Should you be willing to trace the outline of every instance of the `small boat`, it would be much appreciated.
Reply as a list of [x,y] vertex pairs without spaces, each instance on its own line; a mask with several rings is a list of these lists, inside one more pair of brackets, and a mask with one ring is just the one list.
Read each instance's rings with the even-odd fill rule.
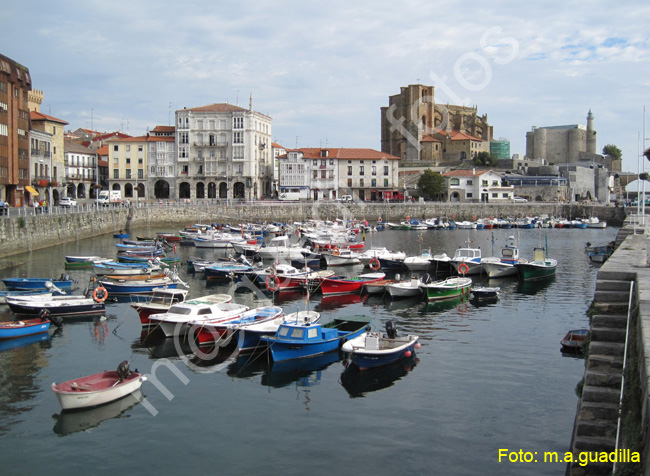
[[151,295],[134,295],[135,301],[129,305],[136,310],[139,316],[142,326],[150,325],[149,316],[154,314],[167,312],[171,306],[177,303],[184,301],[189,290],[183,289],[170,289],[162,287],[154,289]]
[[439,281],[421,285],[428,301],[434,301],[458,297],[465,294],[469,294],[472,282],[471,278],[461,277],[454,277]]
[[362,260],[359,258],[359,254],[349,249],[344,249],[334,248],[331,253],[327,253],[323,254],[325,260],[328,267],[333,266],[342,266],[360,264]]
[[130,235],[127,233],[120,232],[118,233],[114,233],[113,236],[115,238],[124,239],[128,239]]
[[66,263],[84,263],[98,261],[102,259],[101,257],[97,256],[65,256]]
[[515,264],[518,273],[519,279],[523,281],[541,279],[547,278],[555,275],[558,260],[547,258],[545,248],[537,247],[534,250],[533,260],[524,262],[520,261]]
[[122,398],[140,389],[143,382],[147,380],[146,376],[135,371],[130,371],[128,361],[122,361],[116,371],[106,371],[57,384],[52,382],[51,389],[55,394],[63,410],[73,410],[84,409],[106,404]]
[[342,345],[341,350],[349,355],[350,362],[355,365],[361,370],[388,365],[402,358],[410,358],[413,354],[415,350],[420,348],[417,335],[410,335],[402,337],[397,337],[397,328],[392,320],[386,323],[386,335],[379,332],[366,332],[353,339],[350,339]]
[[200,327],[211,320],[213,324],[220,323],[239,318],[245,312],[249,310],[248,306],[222,301],[212,303],[210,299],[201,298],[193,300],[186,301],[173,305],[166,313],[154,314],[149,316],[150,326],[155,326],[160,328],[166,337],[181,336],[186,335],[192,326]]
[[568,331],[561,341],[562,350],[566,351],[581,352],[586,341],[589,336],[589,329],[576,329]]
[[[282,307],[277,306],[266,306],[248,310],[242,313],[240,317],[230,320],[226,320],[208,321],[200,324],[200,326],[193,330],[195,342],[200,346],[208,345],[212,345],[223,340],[225,342],[234,336],[236,340],[237,338],[235,334],[239,332],[246,332],[250,326],[259,330],[261,326],[266,325],[270,328],[274,326],[276,331],[279,326],[284,320]],[[245,346],[250,347],[250,344],[244,344]]]
[[431,264],[433,257],[430,250],[426,249],[427,250],[423,250],[419,256],[412,256],[404,258],[404,264],[411,272],[416,271],[427,271],[430,264]]
[[[485,271],[489,278],[499,278],[517,275],[517,270],[514,265],[520,261],[518,245],[514,236],[507,236],[505,245],[501,250],[501,256],[499,257],[494,256],[482,258],[481,262],[483,270]],[[527,260],[520,260],[524,262]]]
[[347,340],[355,338],[370,328],[368,319],[360,315],[360,318],[336,319],[322,326],[319,322],[299,325],[294,323],[283,322],[274,336],[260,336],[260,340],[267,343],[274,362],[318,355],[338,350]]
[[500,291],[500,287],[471,287],[471,293],[475,299],[492,299],[497,298]]
[[363,286],[363,290],[364,290],[369,294],[383,294],[386,290],[386,285],[397,282],[396,280],[392,279],[382,279],[382,280],[365,283]]
[[376,273],[369,273],[350,278],[346,277],[334,276],[322,279],[320,285],[321,290],[323,295],[340,294],[359,293],[365,284],[385,279],[385,273],[378,272]]
[[[86,295],[41,295],[15,296],[7,298],[7,303],[14,314],[21,316],[38,316],[43,310],[47,310],[51,316],[66,317],[101,315],[105,314],[105,308],[104,301],[107,296],[104,289],[104,294],[98,296],[99,293]],[[97,291],[101,291],[100,287]]]
[[411,277],[411,279],[387,284],[386,289],[391,297],[392,298],[399,298],[417,296],[422,294],[422,290],[420,286],[425,284],[419,277]]
[[22,321],[18,321],[0,322],[0,340],[11,339],[23,337],[47,332],[49,330],[51,322],[49,319],[40,317]]
[[320,321],[320,313],[316,311],[304,310],[302,311],[297,311],[288,315],[280,316],[280,319],[276,319],[259,323],[252,323],[248,325],[240,327],[237,336],[237,340],[240,354],[253,352],[257,350],[267,350],[266,343],[260,340],[260,336],[271,336],[275,335],[280,325],[284,322],[294,323],[297,325],[304,325]]
[[455,253],[454,257],[450,259],[450,264],[453,266],[457,273],[464,276],[469,275],[480,274],[482,270],[481,261],[481,248],[470,248],[469,246],[464,248],[458,248]]
[[44,278],[7,278],[1,279],[7,289],[12,291],[19,290],[29,290],[48,289],[47,283],[53,284],[60,289],[71,289],[73,282],[69,277],[65,275],[58,279]]
[[109,294],[114,295],[143,294],[152,294],[154,289],[162,287],[173,288],[178,288],[180,283],[170,277],[166,276],[163,278],[159,278],[139,280],[100,280],[99,284],[105,288]]
[[211,281],[216,280],[222,280],[237,279],[248,273],[252,272],[255,269],[250,264],[235,262],[217,262],[204,268],[204,272],[206,279]]
[[47,296],[51,296],[55,293],[45,287],[44,289],[33,290],[21,291],[0,291],[0,304],[6,304],[6,297],[18,296],[39,295]]

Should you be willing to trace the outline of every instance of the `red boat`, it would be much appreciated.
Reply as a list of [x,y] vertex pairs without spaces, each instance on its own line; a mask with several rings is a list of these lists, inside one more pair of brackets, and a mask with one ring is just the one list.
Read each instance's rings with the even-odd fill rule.
[[163,313],[168,311],[171,306],[179,302],[183,302],[188,291],[183,289],[170,289],[162,287],[153,290],[153,294],[149,296],[138,296],[139,301],[131,303],[131,307],[137,311],[142,325],[147,326],[151,324],[149,317],[153,314]]
[[363,286],[368,283],[379,281],[385,278],[385,273],[378,272],[380,273],[370,273],[348,278],[337,276],[322,279],[320,286],[323,294],[324,295],[360,293]]
[[331,242],[317,241],[313,241],[314,248],[318,251],[324,249],[330,250],[331,249],[333,250],[337,248],[339,249],[343,249],[360,250],[364,248],[365,244],[364,242]]

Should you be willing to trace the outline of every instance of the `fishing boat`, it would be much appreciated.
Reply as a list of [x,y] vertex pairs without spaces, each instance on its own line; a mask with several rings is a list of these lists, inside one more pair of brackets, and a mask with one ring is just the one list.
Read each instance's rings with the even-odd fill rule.
[[326,263],[328,267],[333,266],[344,266],[349,265],[360,264],[361,261],[357,253],[349,249],[343,249],[335,248],[329,253],[323,253]]
[[272,336],[276,334],[280,325],[284,322],[294,323],[297,325],[304,325],[320,321],[320,313],[316,311],[306,310],[302,310],[286,315],[282,315],[275,319],[269,321],[252,323],[245,326],[240,327],[236,336],[240,354],[254,352],[258,350],[267,350],[266,343],[260,340],[260,336]]
[[289,242],[289,238],[286,234],[272,238],[268,246],[259,248],[258,253],[263,259],[276,260],[304,260],[304,252],[303,248],[297,245],[291,245]]
[[515,264],[518,274],[520,280],[524,281],[548,278],[555,275],[558,260],[547,258],[546,249],[541,247],[534,247],[533,260],[524,262],[521,261]]
[[323,278],[320,283],[320,288],[323,295],[359,293],[365,284],[381,280],[385,278],[385,273],[379,272],[374,272],[360,275],[355,277],[347,277],[335,276]]
[[[481,248],[473,248],[469,247],[459,248],[456,250],[453,258],[451,258],[450,263],[458,274],[462,274],[463,276],[480,274],[482,270],[481,261]],[[469,246],[469,239],[468,244]]]
[[446,279],[421,285],[428,301],[434,301],[454,298],[462,295],[469,294],[472,282],[471,278],[463,277],[453,277]]
[[146,376],[135,371],[130,371],[128,361],[122,361],[116,371],[106,371],[57,384],[52,382],[51,389],[55,393],[63,411],[84,409],[106,404],[122,398],[140,389],[143,382],[147,380]]
[[242,313],[238,318],[229,320],[221,320],[201,322],[199,326],[190,328],[195,341],[199,346],[212,345],[221,341],[228,341],[232,338],[238,340],[236,334],[239,332],[245,332],[251,325],[255,329],[260,329],[267,325],[271,327],[275,326],[275,331],[284,320],[282,307],[277,306],[266,306],[248,310]]
[[60,289],[71,289],[73,282],[68,276],[64,275],[60,279],[42,278],[4,278],[2,280],[7,290],[15,291],[18,290],[29,290],[48,289],[47,283],[51,283]]
[[300,325],[295,323],[283,322],[274,336],[260,336],[260,340],[266,342],[274,362],[318,355],[338,350],[346,340],[355,338],[370,328],[368,319],[362,316],[357,318],[337,319],[327,324],[323,325],[319,322]]
[[221,320],[221,323],[238,318],[245,312],[249,310],[248,306],[222,301],[212,303],[210,299],[200,298],[186,301],[171,306],[167,312],[158,314],[153,314],[149,317],[150,325],[156,328],[160,328],[166,337],[181,336],[186,335],[192,326],[200,326],[212,320],[214,324]]
[[342,345],[341,350],[348,355],[349,361],[361,370],[365,370],[390,364],[404,358],[410,358],[413,354],[415,350],[420,348],[417,335],[397,336],[397,328],[392,320],[386,323],[386,335],[379,332],[365,332],[353,339],[350,339]]
[[517,275],[517,269],[514,265],[520,261],[519,250],[515,236],[508,236],[505,244],[501,251],[501,256],[499,257],[494,256],[482,258],[481,263],[483,269],[490,279]]
[[427,271],[430,264],[431,264],[433,257],[430,249],[424,249],[419,256],[409,256],[404,259],[404,264],[411,272],[418,271]]
[[118,280],[107,280],[103,279],[98,282],[112,295],[146,294],[152,294],[155,288],[166,287],[172,289],[177,289],[180,283],[167,275],[166,277],[140,280],[126,280],[122,279]]
[[13,296],[7,298],[7,303],[13,313],[19,316],[38,316],[43,310],[47,310],[51,316],[66,317],[101,315],[105,314],[105,308],[104,301],[108,295],[104,293],[101,296],[97,293],[94,298],[92,294],[88,295],[49,295]]
[[589,335],[589,329],[575,329],[573,330],[569,330],[565,336],[561,339],[562,350],[565,351],[581,352]]
[[383,259],[399,261],[399,260],[403,261],[406,257],[406,253],[402,252],[396,252],[390,251],[384,247],[376,247],[364,251],[364,252],[359,254],[358,257],[363,265],[366,266],[371,267],[371,261],[373,258],[378,259]]
[[6,297],[17,296],[38,295],[51,296],[54,294],[61,294],[58,292],[52,292],[52,290],[46,288],[42,288],[44,289],[21,291],[0,291],[0,304],[6,304]]
[[164,313],[173,305],[184,301],[189,290],[183,289],[171,289],[162,287],[154,289],[151,295],[136,295],[132,298],[136,300],[129,305],[136,310],[143,326],[150,325],[149,316],[153,314]]
[[17,321],[0,322],[0,340],[13,339],[29,336],[46,332],[49,330],[51,322],[49,319],[40,317],[27,320]]

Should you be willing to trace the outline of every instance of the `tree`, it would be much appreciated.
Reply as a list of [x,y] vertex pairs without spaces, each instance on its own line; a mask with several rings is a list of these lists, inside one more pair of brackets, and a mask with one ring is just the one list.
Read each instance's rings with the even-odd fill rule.
[[473,161],[474,165],[479,166],[495,166],[497,163],[497,159],[492,155],[488,152],[484,151],[480,151],[476,156]]
[[616,160],[621,159],[622,155],[621,151],[617,146],[612,144],[609,144],[604,146],[602,151],[603,155],[607,155],[612,157],[612,158]]
[[445,180],[439,173],[435,172],[430,169],[426,169],[420,177],[417,184],[421,194],[426,198],[431,199],[436,199],[440,201],[445,192]]

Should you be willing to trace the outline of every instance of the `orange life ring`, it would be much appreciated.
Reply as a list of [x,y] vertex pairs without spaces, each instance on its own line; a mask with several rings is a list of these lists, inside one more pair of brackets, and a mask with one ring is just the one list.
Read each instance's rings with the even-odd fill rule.
[[467,264],[465,263],[461,263],[458,268],[458,272],[462,274],[466,274],[469,270],[469,268]]
[[336,245],[332,250],[332,254],[336,256],[338,256],[340,254],[340,250]]
[[266,288],[270,291],[273,292],[277,291],[279,288],[279,284],[277,279],[275,275],[271,274],[269,275],[268,275],[265,281]]
[[406,221],[410,221],[411,217],[410,216],[406,216]]
[[103,302],[107,299],[108,295],[108,294],[107,290],[102,286],[98,286],[93,292],[92,296],[94,301],[98,303],[102,303]]
[[382,223],[382,221],[383,221],[381,217],[379,217],[377,221],[378,223]]
[[380,269],[381,265],[380,261],[375,257],[373,257],[369,262],[369,264],[370,268],[374,271],[376,271]]

